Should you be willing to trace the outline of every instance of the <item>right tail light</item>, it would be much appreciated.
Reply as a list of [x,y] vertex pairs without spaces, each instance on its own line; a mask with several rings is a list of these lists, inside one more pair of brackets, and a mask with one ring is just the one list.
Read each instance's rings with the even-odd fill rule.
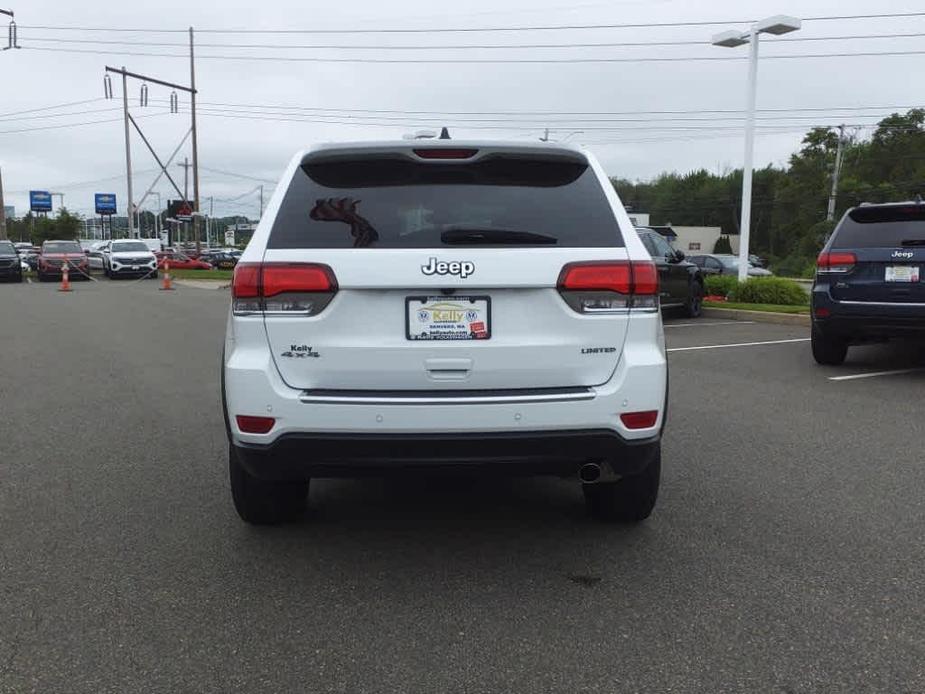
[[835,273],[842,274],[847,273],[853,270],[857,261],[856,255],[852,252],[832,251],[824,251],[817,257],[817,272],[822,273]]
[[235,269],[232,287],[233,310],[236,315],[248,315],[262,313],[315,315],[321,312],[330,302],[337,290],[336,278],[329,266],[315,263],[239,263]]
[[626,261],[600,261],[569,263],[563,267],[558,282],[558,290],[568,305],[577,312],[587,314],[619,313],[632,309],[651,311],[658,310],[658,276],[655,264],[652,260]]

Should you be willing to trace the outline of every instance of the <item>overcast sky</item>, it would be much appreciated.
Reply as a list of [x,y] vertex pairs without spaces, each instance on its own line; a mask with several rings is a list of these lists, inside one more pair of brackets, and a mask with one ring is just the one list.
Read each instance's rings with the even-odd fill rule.
[[[21,214],[28,208],[28,189],[61,191],[67,208],[91,214],[93,192],[116,192],[122,213],[126,197],[124,134],[121,119],[121,80],[113,80],[115,100],[102,100],[104,65],[114,65],[172,82],[189,84],[189,59],[132,53],[184,54],[185,47],[145,45],[185,43],[185,33],[62,31],[56,27],[186,29],[191,24],[197,31],[201,197],[206,212],[212,195],[215,213],[258,214],[258,179],[266,179],[265,196],[295,150],[317,141],[398,138],[410,131],[446,124],[454,137],[537,139],[548,124],[550,136],[588,144],[611,175],[644,180],[665,171],[720,170],[741,166],[743,145],[741,113],[703,113],[744,108],[748,49],[710,47],[711,34],[746,24],[499,32],[310,34],[206,33],[223,29],[434,29],[753,20],[776,14],[813,17],[913,12],[925,9],[916,0],[782,0],[773,2],[710,0],[473,0],[451,4],[416,0],[316,2],[289,0],[198,2],[166,0],[144,4],[122,0],[0,0],[15,11],[23,50],[0,52],[0,159],[7,202]],[[784,163],[811,124],[870,123],[897,108],[844,111],[835,108],[922,106],[919,77],[925,70],[925,55],[767,59],[774,55],[922,50],[925,17],[805,22],[801,31],[785,37],[762,37],[758,95],[760,133],[756,141],[756,166]],[[163,160],[169,156],[189,127],[188,113],[168,114],[169,89],[150,84],[148,108],[138,107],[140,83],[129,81],[130,108]],[[251,57],[423,60],[464,59],[676,58],[651,62],[491,63],[376,63],[255,60]],[[158,167],[134,133],[132,143],[136,198],[153,182]],[[416,46],[609,43],[625,44],[611,47],[395,50],[383,46]],[[885,34],[920,34],[908,37],[783,42],[784,38],[864,36]],[[164,198],[175,197],[164,179],[155,188]],[[378,49],[292,48],[317,44]],[[110,121],[81,126],[23,131],[88,121]],[[269,48],[219,47],[205,44],[261,44]],[[173,164],[171,172],[181,187],[183,170]],[[54,110],[22,111],[84,101]],[[625,45],[684,42],[707,45]],[[181,111],[188,111],[188,97],[181,95]],[[696,61],[695,57],[741,59]],[[190,152],[187,144],[174,163]],[[65,52],[61,49],[117,54]]]

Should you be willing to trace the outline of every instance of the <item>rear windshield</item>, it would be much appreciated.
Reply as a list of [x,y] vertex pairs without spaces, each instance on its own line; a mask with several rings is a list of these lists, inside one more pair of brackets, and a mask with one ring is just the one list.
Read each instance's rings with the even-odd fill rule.
[[861,207],[851,210],[842,220],[834,233],[831,248],[853,248],[900,247],[904,245],[925,245],[925,205],[911,205],[891,207]]
[[595,174],[587,164],[493,156],[471,164],[450,165],[387,159],[308,164],[297,171],[273,224],[268,243],[269,248],[346,248],[350,247],[415,248],[468,245],[596,247],[623,247],[623,242],[615,217]]
[[83,252],[79,244],[75,242],[47,242],[43,247],[43,253],[60,254],[82,253]]

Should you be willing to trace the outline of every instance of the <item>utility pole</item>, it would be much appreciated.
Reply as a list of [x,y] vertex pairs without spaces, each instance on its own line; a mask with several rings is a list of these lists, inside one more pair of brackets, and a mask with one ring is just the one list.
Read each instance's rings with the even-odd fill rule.
[[262,219],[263,207],[263,199],[264,187],[262,183],[259,187],[260,192],[259,195],[259,209],[260,211],[258,219]]
[[128,110],[127,87],[127,76],[123,65],[122,70],[123,102],[124,122],[126,161],[127,191],[127,213],[129,229],[129,237],[134,239],[134,213],[130,142],[129,114]]
[[178,163],[177,166],[184,168],[184,183],[183,198],[184,202],[189,201],[188,192],[188,177],[189,169],[190,165],[188,157],[185,157],[183,163]]
[[844,130],[845,126],[840,124],[835,163],[833,173],[831,190],[828,202],[827,217],[827,221],[834,221],[838,184],[843,155]]
[[193,184],[194,190],[193,211],[199,212],[199,179],[198,156],[198,145],[196,119],[196,92],[195,75],[194,52],[194,29],[189,27],[190,65],[191,127],[192,136],[191,138],[192,146]]
[[0,240],[4,240],[8,238],[7,233],[5,212],[4,203],[2,183],[2,170],[0,170]]

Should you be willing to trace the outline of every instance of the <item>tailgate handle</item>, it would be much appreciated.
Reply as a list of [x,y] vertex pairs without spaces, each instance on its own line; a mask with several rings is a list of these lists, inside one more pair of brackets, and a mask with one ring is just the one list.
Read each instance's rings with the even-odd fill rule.
[[463,380],[468,378],[472,365],[472,360],[467,358],[433,358],[425,360],[425,367],[430,377],[434,380]]

